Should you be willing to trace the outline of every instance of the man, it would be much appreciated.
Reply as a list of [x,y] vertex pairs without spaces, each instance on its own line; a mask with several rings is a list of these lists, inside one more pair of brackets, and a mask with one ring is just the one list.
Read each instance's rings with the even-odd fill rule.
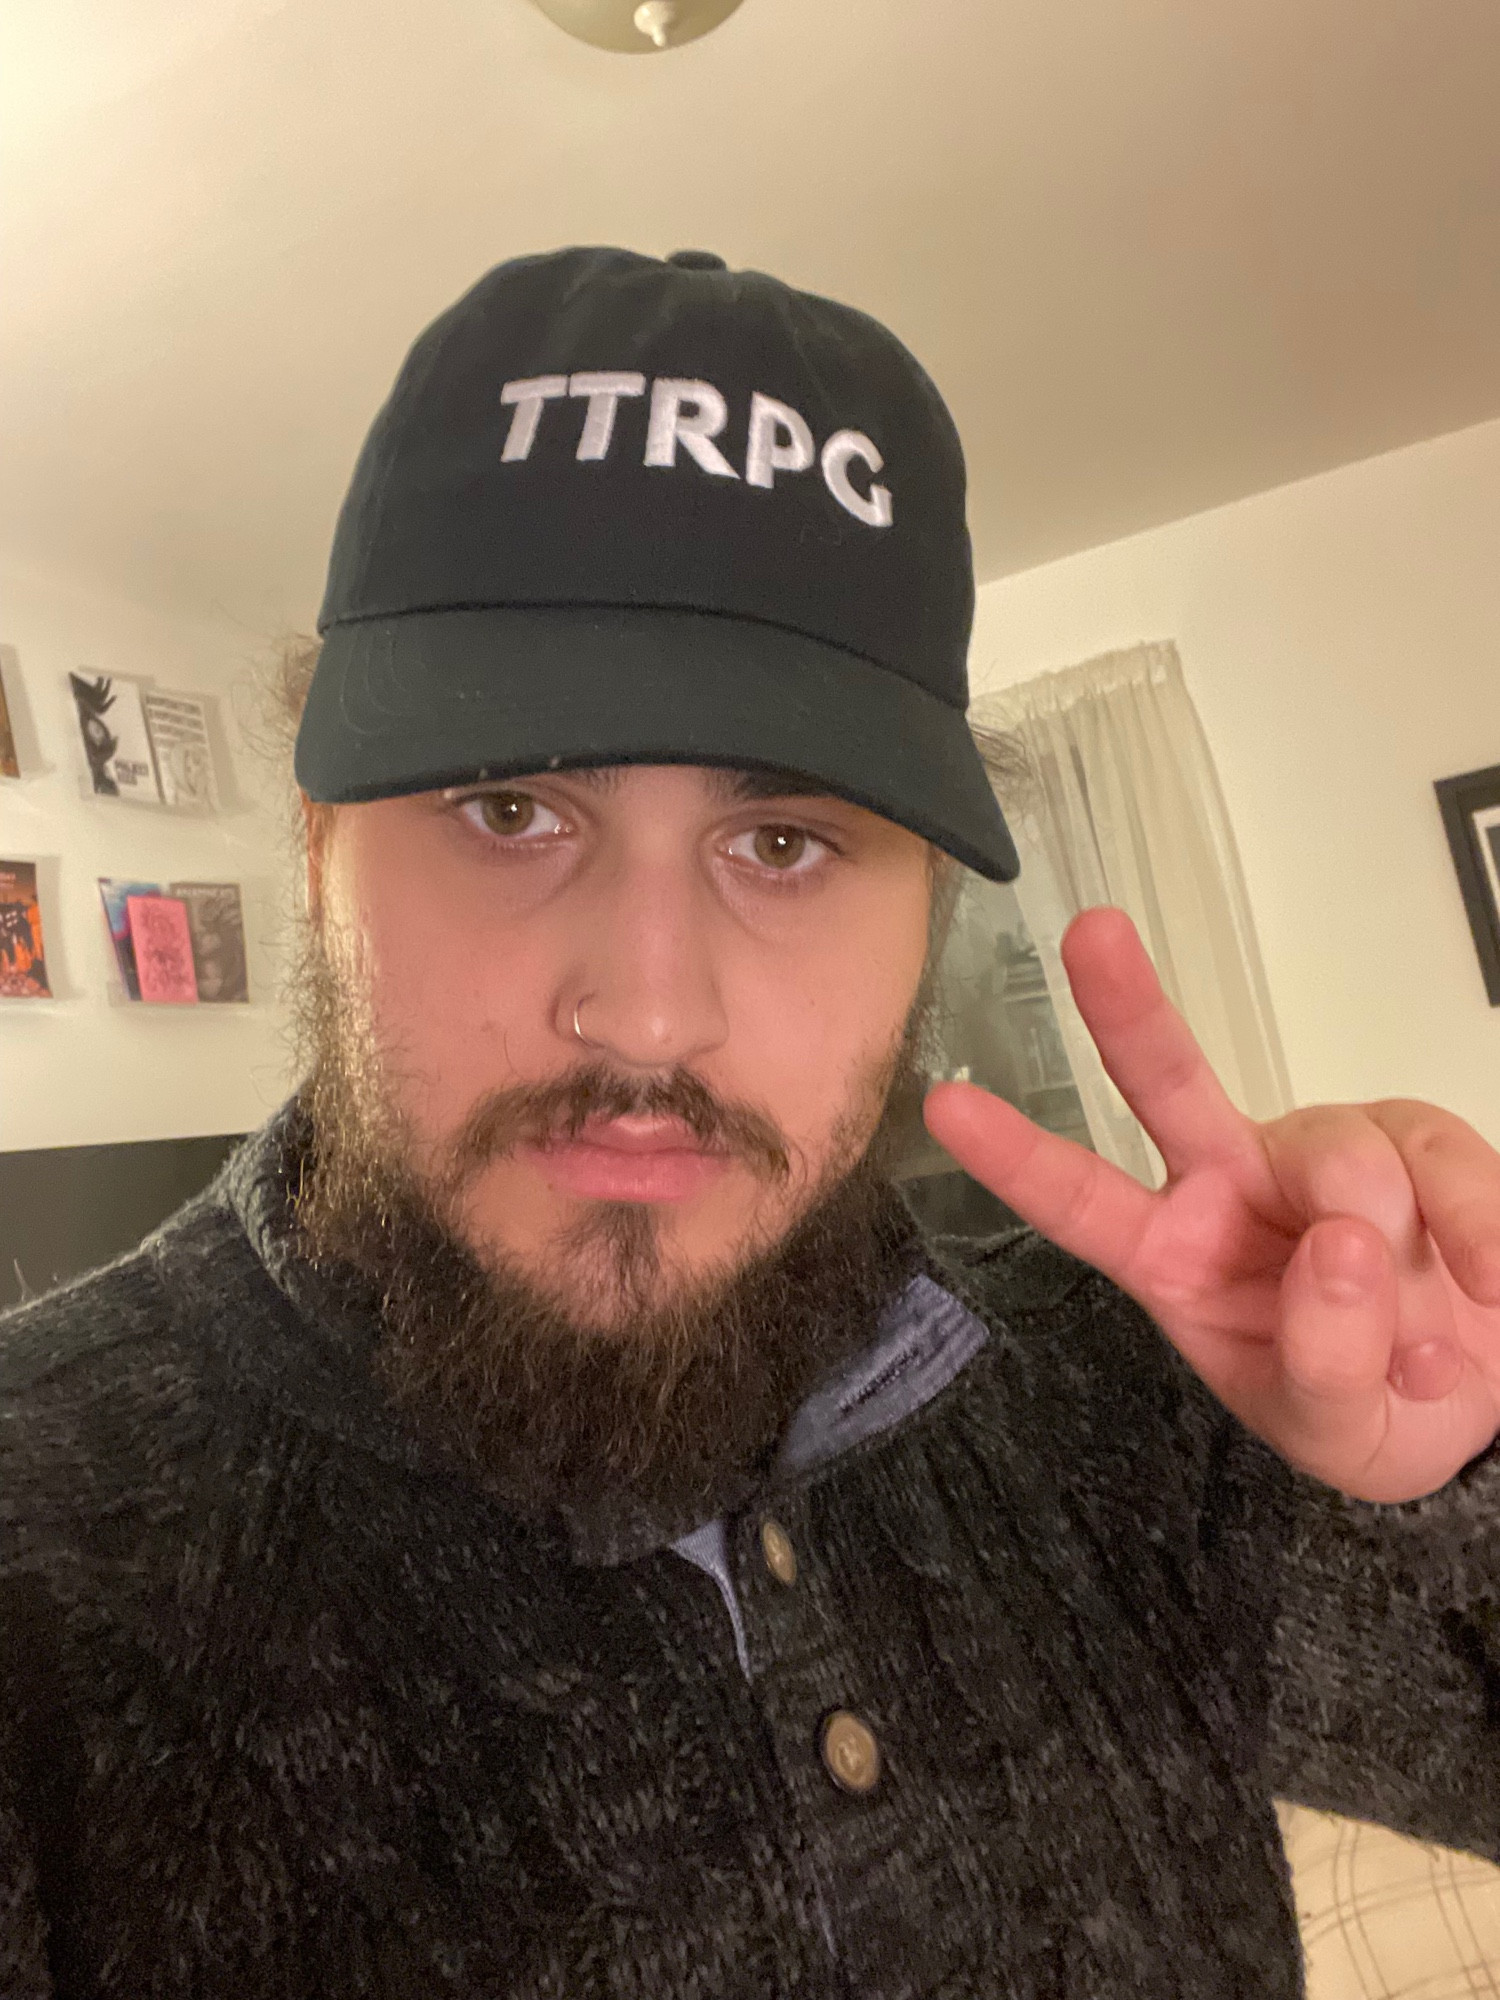
[[709,258],[576,250],[497,269],[419,340],[365,448],[341,521],[296,758],[308,828],[307,1083],[211,1191],[126,1260],[9,1318],[0,1347],[0,1990],[8,2000],[292,1996],[1290,1996],[1299,1990],[1297,1937],[1270,1798],[1282,1792],[1500,1855],[1500,1572],[1492,1446],[1500,1412],[1500,1162],[1466,1126],[1415,1104],[1322,1110],[1256,1129],[1226,1102],[1118,913],[1090,912],[1069,938],[1069,973],[1113,1073],[1161,1145],[1171,1178],[1155,1195],[963,1085],[928,1099],[935,1135],[1037,1229],[938,1255],[888,1185],[888,1140],[915,1074],[925,974],[955,860],[1004,879],[1017,863],[964,721],[970,577],[957,438],[933,387],[893,337],[860,315]]

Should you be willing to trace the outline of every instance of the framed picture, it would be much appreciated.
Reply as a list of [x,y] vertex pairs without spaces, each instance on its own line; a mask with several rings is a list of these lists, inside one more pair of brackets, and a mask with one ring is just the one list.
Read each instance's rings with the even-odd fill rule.
[[1500,1006],[1500,764],[1435,782],[1435,788],[1490,1004]]

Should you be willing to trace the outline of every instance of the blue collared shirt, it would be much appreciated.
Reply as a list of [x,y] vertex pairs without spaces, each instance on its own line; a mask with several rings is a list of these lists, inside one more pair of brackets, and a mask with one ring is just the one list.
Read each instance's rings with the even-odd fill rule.
[[[924,1273],[914,1278],[881,1316],[874,1340],[803,1403],[790,1423],[773,1465],[772,1484],[807,1472],[903,1421],[947,1387],[987,1342],[986,1329],[960,1301]],[[747,1637],[729,1560],[727,1520],[721,1515],[671,1544],[675,1552],[707,1573],[717,1585],[729,1614],[741,1669],[751,1678]]]

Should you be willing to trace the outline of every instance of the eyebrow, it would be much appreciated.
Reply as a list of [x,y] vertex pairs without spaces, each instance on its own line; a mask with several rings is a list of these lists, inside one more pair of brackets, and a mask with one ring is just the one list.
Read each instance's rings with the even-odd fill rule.
[[[826,784],[786,771],[707,766],[709,790],[720,801],[730,804],[787,797],[834,797]],[[581,766],[566,770],[567,777],[593,791],[606,794],[618,788],[624,766],[615,765],[599,767]]]
[[784,797],[826,797],[831,795],[825,784],[786,771],[776,770],[751,770],[736,768],[712,768],[710,775],[710,789],[729,804]]

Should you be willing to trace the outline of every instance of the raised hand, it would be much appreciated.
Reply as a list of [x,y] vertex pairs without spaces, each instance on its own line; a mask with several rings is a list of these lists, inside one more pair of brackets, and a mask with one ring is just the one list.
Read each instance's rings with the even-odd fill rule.
[[1161,1152],[1169,1178],[1153,1193],[1107,1161],[1035,1126],[1013,1107],[970,1084],[941,1084],[928,1093],[927,1127],[969,1173],[1046,1236],[1106,1274],[1148,1312],[1219,1399],[1291,1463],[1354,1496],[1382,1502],[1417,1498],[1441,1486],[1500,1432],[1500,1156],[1465,1122],[1431,1105],[1404,1100],[1309,1109],[1260,1125],[1233,1107],[1181,1016],[1169,1003],[1128,916],[1098,908],[1077,917],[1063,942],[1063,959],[1081,1013],[1109,1073]]

